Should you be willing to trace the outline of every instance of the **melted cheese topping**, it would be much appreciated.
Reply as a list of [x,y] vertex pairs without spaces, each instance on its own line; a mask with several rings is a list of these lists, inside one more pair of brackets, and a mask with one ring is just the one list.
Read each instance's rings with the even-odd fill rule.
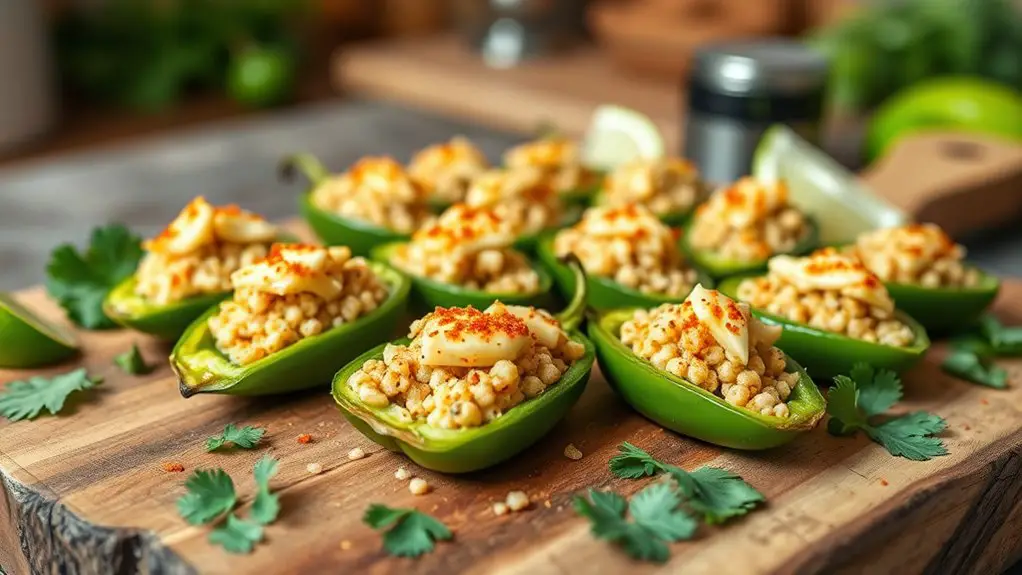
[[843,254],[832,248],[823,248],[806,257],[776,256],[769,261],[769,271],[802,292],[816,290],[837,290],[846,295],[887,311],[894,311],[894,304],[881,281],[863,265],[861,261],[853,256]]
[[700,322],[709,332],[713,338],[729,356],[739,359],[744,365],[749,363],[749,334],[750,314],[747,304],[740,304],[715,290],[708,290],[697,284],[684,303],[690,304],[693,312]]
[[349,180],[353,189],[375,195],[388,196],[404,203],[413,203],[421,200],[426,196],[423,188],[411,180],[402,165],[390,157],[364,157],[357,162],[340,178]]
[[192,200],[168,226],[164,231],[154,238],[145,242],[143,246],[147,251],[175,255],[184,255],[197,251],[203,247],[221,242],[245,243],[267,243],[273,241],[278,233],[277,228],[258,215],[241,209],[235,205],[216,207],[209,204],[203,197],[199,196]]
[[484,313],[469,306],[465,308],[438,308],[423,319],[419,337],[421,348],[421,363],[428,366],[477,367],[491,366],[501,360],[514,360],[531,343],[530,330],[523,320],[503,307],[492,307]]
[[562,337],[567,337],[564,333],[558,320],[544,310],[540,310],[530,306],[505,305],[498,301],[490,306],[485,313],[508,313],[517,317],[524,322],[533,338],[541,345],[554,350],[558,345]]
[[577,161],[578,153],[577,145],[574,141],[563,138],[546,138],[522,144],[507,151],[504,158],[506,166],[513,167],[532,166],[550,169],[555,169],[565,164]]
[[618,207],[594,207],[586,210],[580,222],[574,226],[576,230],[588,236],[605,238],[624,237],[628,238],[645,236],[652,237],[671,233],[669,228],[665,225],[648,209],[640,205],[629,205]]
[[344,290],[341,276],[328,274],[329,255],[328,248],[298,244],[275,244],[266,258],[251,265],[241,268],[232,274],[231,281],[235,289],[249,288],[262,292],[282,296],[293,294],[308,293],[317,295],[328,301],[337,297]]
[[788,188],[782,180],[770,186],[751,177],[746,177],[739,180],[729,187],[713,195],[707,203],[700,208],[700,212],[711,212],[722,218],[730,227],[739,229],[748,227],[788,204]]
[[456,250],[469,253],[490,249],[507,247],[514,243],[516,235],[512,225],[490,208],[472,208],[465,204],[455,204],[438,217],[425,225],[413,235],[412,242],[434,252]]
[[463,164],[483,168],[488,167],[488,162],[484,154],[466,138],[458,136],[447,142],[433,145],[421,150],[415,155],[410,163],[410,171],[431,171],[435,169],[445,168]]

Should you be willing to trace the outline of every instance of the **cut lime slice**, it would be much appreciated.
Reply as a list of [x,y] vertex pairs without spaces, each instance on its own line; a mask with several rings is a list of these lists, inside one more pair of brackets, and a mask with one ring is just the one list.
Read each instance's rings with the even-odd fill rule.
[[608,171],[635,159],[658,159],[665,155],[665,145],[660,131],[652,121],[640,112],[615,105],[602,105],[595,110],[581,147],[582,163],[586,166],[604,171]]
[[17,368],[37,367],[56,363],[74,354],[77,350],[74,334],[62,327],[41,318],[18,302],[11,294],[0,292],[0,367]]
[[851,243],[859,233],[873,229],[900,226],[910,221],[907,215],[862,184],[854,174],[784,125],[776,125],[769,129],[758,144],[753,161],[753,176],[764,181],[786,180],[792,202],[817,220],[820,230],[820,243],[827,245]]

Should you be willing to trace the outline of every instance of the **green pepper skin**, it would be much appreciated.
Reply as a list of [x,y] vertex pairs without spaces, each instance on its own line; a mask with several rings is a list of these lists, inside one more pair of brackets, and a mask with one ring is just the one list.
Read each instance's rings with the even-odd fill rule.
[[[369,351],[338,372],[333,381],[333,396],[345,418],[368,438],[390,450],[404,453],[417,464],[428,469],[451,474],[471,472],[492,466],[508,459],[529,447],[550,431],[579,399],[589,379],[595,355],[593,344],[578,331],[570,333],[571,338],[585,346],[586,354],[569,367],[560,380],[541,394],[510,409],[498,419],[475,428],[453,430],[433,428],[421,420],[409,423],[396,417],[391,408],[373,408],[365,405],[347,384],[349,377],[369,359],[382,359],[384,344]],[[409,340],[405,339],[394,343],[407,344]]]
[[216,393],[234,395],[261,395],[286,393],[315,386],[329,381],[339,365],[345,364],[368,347],[384,342],[393,334],[405,311],[411,282],[402,274],[382,264],[370,263],[373,270],[390,288],[389,296],[378,308],[353,322],[301,340],[285,349],[245,366],[236,365],[216,348],[206,321],[220,309],[215,305],[189,326],[170,354],[170,363],[178,377],[181,395],[186,398],[199,393]]
[[[431,279],[408,274],[413,285],[412,294],[413,307],[421,311],[431,311],[436,307],[464,307],[470,305],[477,309],[485,309],[498,300],[505,304],[531,306],[543,309],[553,303],[552,287],[553,281],[547,271],[542,266],[532,265],[540,279],[540,291],[531,294],[487,292],[444,283]],[[400,268],[391,262],[393,253],[403,242],[380,245],[372,251],[372,258],[400,270]]]
[[724,447],[746,450],[759,450],[771,448],[787,443],[802,433],[814,428],[824,415],[827,403],[804,369],[787,355],[788,371],[798,373],[800,377],[788,400],[790,416],[786,418],[763,415],[728,403],[723,399],[683,379],[661,370],[633,353],[619,338],[620,326],[632,316],[634,309],[618,309],[609,312],[588,323],[588,333],[595,346],[601,370],[614,390],[638,412],[662,426],[682,434]]
[[279,172],[283,180],[291,182],[299,173],[309,180],[310,186],[300,197],[299,208],[303,217],[325,245],[347,245],[355,255],[368,256],[373,247],[386,243],[410,239],[410,235],[398,232],[369,223],[346,217],[321,209],[315,205],[312,199],[315,189],[329,179],[330,175],[327,169],[313,156],[306,154],[298,154],[284,159],[280,164]]
[[[664,303],[681,302],[688,296],[675,297],[644,293],[622,285],[609,278],[590,274],[586,274],[588,292],[587,303],[594,310],[605,310],[626,307],[635,307],[652,308]],[[537,257],[550,270],[561,293],[566,297],[575,292],[575,277],[570,268],[560,261],[553,250],[553,243],[556,232],[548,232],[542,236],[537,247]],[[714,284],[713,279],[699,271],[698,282],[707,288],[712,288]]]
[[[724,259],[711,252],[692,248],[690,242],[693,226],[689,226],[685,230],[681,240],[681,246],[684,252],[695,265],[717,280],[733,275],[753,273],[766,270],[768,260],[752,262]],[[811,252],[818,247],[819,239],[819,233],[818,224],[812,219],[808,219],[809,232],[804,239],[800,241],[788,255],[803,255]]]
[[230,297],[232,292],[226,292],[192,297],[166,305],[155,305],[135,293],[137,282],[135,276],[130,276],[113,289],[107,296],[103,304],[104,313],[112,320],[121,326],[154,336],[162,340],[171,341],[178,339],[195,319],[220,302]]
[[944,334],[969,327],[993,303],[999,291],[1000,281],[994,276],[982,272],[981,281],[976,287],[960,288],[929,288],[914,284],[884,283],[897,307],[921,323],[930,334]]
[[[753,308],[752,313],[764,323],[783,326],[782,334],[776,346],[796,357],[816,381],[828,381],[834,376],[849,373],[856,362],[865,362],[876,368],[889,369],[899,373],[908,369],[921,360],[930,345],[929,336],[922,325],[899,308],[895,311],[894,318],[909,326],[916,337],[911,346],[897,347],[862,340],[808,326]],[[718,287],[719,291],[737,300],[738,285],[746,277],[734,277],[724,280]]]

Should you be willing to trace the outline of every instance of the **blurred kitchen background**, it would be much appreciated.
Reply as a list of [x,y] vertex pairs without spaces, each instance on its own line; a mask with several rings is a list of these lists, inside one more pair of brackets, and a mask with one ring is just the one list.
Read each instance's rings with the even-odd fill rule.
[[[294,193],[275,181],[275,164],[282,155],[301,150],[319,154],[331,168],[342,169],[362,155],[387,153],[404,161],[418,148],[462,132],[472,138],[496,161],[501,151],[550,125],[567,134],[581,137],[596,106],[612,102],[644,112],[661,130],[671,152],[722,157],[737,165],[747,161],[741,149],[749,134],[725,135],[707,121],[707,114],[753,114],[743,125],[777,120],[810,126],[804,132],[850,168],[863,168],[880,153],[864,139],[874,111],[912,86],[943,76],[977,78],[1017,94],[1022,84],[1022,2],[1009,0],[265,0],[0,0],[0,270],[0,290],[22,287],[42,280],[46,254],[59,241],[83,241],[90,227],[117,219],[147,234],[157,231],[192,195],[203,194],[216,202],[236,201],[276,219],[294,214]],[[982,106],[985,89],[965,84],[929,96],[925,107],[952,117],[901,118],[895,125],[944,124],[1017,144],[1022,136],[1010,119],[1018,110],[989,110],[966,123],[947,108]],[[1008,230],[966,237],[979,261],[1002,273],[1022,275],[1022,235]],[[749,95],[770,101],[769,110],[744,106]],[[707,49],[726,41],[731,49]]]

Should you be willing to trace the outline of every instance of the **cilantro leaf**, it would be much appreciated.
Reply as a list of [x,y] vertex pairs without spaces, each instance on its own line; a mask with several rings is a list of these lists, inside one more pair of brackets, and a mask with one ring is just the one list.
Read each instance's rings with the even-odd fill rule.
[[114,363],[126,373],[132,375],[143,375],[151,373],[155,369],[154,365],[147,364],[145,360],[142,356],[137,344],[133,344],[130,350],[118,355],[114,359]]
[[208,539],[211,544],[219,545],[229,552],[237,554],[246,554],[251,552],[256,544],[263,539],[263,527],[259,523],[241,519],[232,513],[227,518],[225,522],[210,532]]
[[903,393],[901,382],[896,373],[890,370],[877,370],[862,361],[854,365],[850,373],[851,378],[857,385],[859,392],[857,404],[867,417],[883,413],[890,409],[901,397]]
[[1002,367],[997,365],[973,351],[965,348],[953,348],[941,365],[943,371],[967,381],[998,389],[1003,389],[1007,387],[1007,371]]
[[11,421],[34,419],[45,409],[50,415],[57,415],[64,407],[67,398],[71,393],[92,389],[103,381],[99,378],[90,378],[84,368],[75,370],[49,378],[38,376],[31,377],[26,380],[9,382],[0,393],[0,415]]
[[65,244],[58,246],[51,254],[47,269],[47,290],[66,311],[71,320],[87,329],[109,329],[117,326],[102,311],[103,301],[110,290],[123,280],[133,274],[143,254],[140,239],[123,226],[115,224],[93,230],[89,246],[84,253],[79,253],[73,245]]
[[248,449],[254,448],[262,438],[265,433],[265,429],[249,426],[238,428],[233,423],[229,423],[225,427],[221,435],[208,438],[205,445],[207,452],[212,452],[217,450],[229,443],[241,448]]
[[667,483],[657,482],[647,487],[632,497],[628,507],[629,512],[636,523],[653,533],[660,539],[673,542],[691,538],[698,527],[697,521],[683,511],[678,508],[681,502],[678,492]]
[[390,508],[381,504],[371,504],[363,516],[363,522],[377,530],[386,530],[383,535],[383,545],[387,552],[394,556],[415,557],[434,550],[435,541],[450,540],[453,536],[449,529],[441,522],[429,515],[414,509],[400,509]]
[[273,522],[277,517],[280,509],[279,496],[270,492],[269,481],[278,471],[278,460],[268,455],[264,455],[254,466],[254,475],[257,486],[257,492],[250,513],[250,517],[259,524],[265,525]]
[[1022,354],[1022,326],[1005,327],[993,314],[983,314],[979,321],[980,332],[990,344],[997,355],[1017,355]]
[[187,493],[176,501],[178,510],[182,517],[191,524],[196,525],[205,524],[210,522],[233,509],[236,502],[236,495],[233,482],[229,475],[222,469],[201,469],[195,471],[185,482]]
[[[876,414],[875,410],[885,405],[889,407],[900,399],[902,388],[898,377],[884,370],[877,372],[856,365],[852,372],[853,377],[839,376],[834,377],[835,384],[828,394],[827,412],[832,416],[827,428],[832,433],[838,435],[853,433],[857,430],[862,430],[875,442],[881,445],[892,455],[920,461],[948,454],[941,439],[932,436],[946,429],[946,422],[938,416],[924,412],[916,412],[873,426],[868,417]],[[864,396],[869,409],[860,409],[860,402]]]
[[937,456],[948,455],[947,450],[940,439],[931,435],[946,430],[947,422],[938,416],[923,412],[915,412],[886,422],[874,427],[865,428],[866,433],[875,441],[881,444],[893,455],[917,461],[925,461]]
[[[677,494],[667,483],[655,483],[636,494],[629,505],[618,493],[602,492],[589,488],[588,497],[576,496],[573,501],[575,512],[589,519],[591,533],[595,537],[616,543],[633,558],[661,563],[669,558],[670,552],[665,542],[690,538],[697,525],[694,520],[678,508],[680,500]],[[626,504],[634,520],[629,522],[625,517]]]
[[628,442],[623,442],[618,448],[620,453],[612,457],[609,462],[611,472],[618,477],[629,479],[636,479],[655,475],[663,470],[662,464],[645,451]]
[[733,517],[744,515],[766,500],[763,495],[737,475],[725,469],[705,466],[690,472],[672,466],[671,473],[682,492],[688,499],[688,504],[691,509],[703,515],[705,521],[711,524],[724,522]]

